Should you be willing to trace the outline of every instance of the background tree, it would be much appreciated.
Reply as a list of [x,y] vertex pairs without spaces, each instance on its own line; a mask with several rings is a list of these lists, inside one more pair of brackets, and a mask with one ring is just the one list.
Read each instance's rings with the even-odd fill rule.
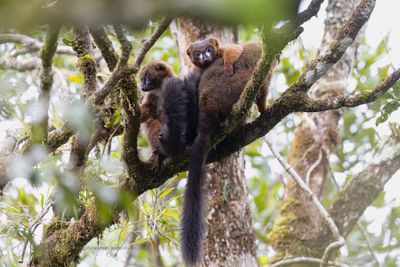
[[[358,265],[369,263],[396,266],[398,206],[384,195],[384,186],[400,167],[399,129],[397,124],[390,124],[391,133],[388,138],[376,131],[375,122],[388,126],[399,106],[400,93],[396,82],[400,77],[400,71],[388,65],[387,38],[374,50],[360,37],[363,25],[368,21],[375,4],[372,0],[352,1],[330,0],[328,5],[324,39],[319,54],[303,49],[298,39],[303,24],[318,13],[323,0],[312,0],[304,11],[296,15],[297,3],[277,4],[271,1],[217,1],[213,3],[194,1],[168,3],[134,0],[111,5],[108,1],[80,6],[78,2],[8,1],[0,4],[0,63],[1,115],[2,145],[0,161],[1,215],[0,261],[6,265],[30,264],[34,266],[69,266],[73,262],[89,265],[180,266],[178,235],[183,179],[189,157],[188,153],[172,159],[159,170],[148,160],[147,143],[139,133],[140,99],[136,76],[142,64],[157,59],[166,60],[180,74],[184,73],[182,66],[187,66],[183,52],[188,42],[213,34],[225,41],[262,39],[264,51],[255,72],[227,121],[213,138],[214,146],[207,161],[216,163],[208,171],[209,232],[205,244],[204,265],[209,266],[236,266],[314,264]],[[274,74],[270,105],[263,115],[251,109],[251,103],[274,59],[280,57],[280,64]],[[369,235],[362,224],[368,225],[370,221],[362,220],[359,228],[353,228],[366,208],[371,206],[391,209],[382,225],[385,235]],[[247,112],[251,118],[239,131],[231,132]],[[263,137],[271,131],[268,137],[273,155],[267,153]],[[173,15],[194,15],[175,19],[173,29],[169,29]],[[237,30],[215,26],[220,23],[238,26]],[[301,115],[300,120],[290,114],[296,112],[316,112]],[[338,258],[338,249],[346,245],[347,251]],[[168,16],[162,19],[153,19],[155,14]],[[343,92],[350,79],[349,93]],[[285,160],[290,147],[289,164]],[[339,190],[333,184],[338,178]],[[338,108],[361,106],[344,110]]]

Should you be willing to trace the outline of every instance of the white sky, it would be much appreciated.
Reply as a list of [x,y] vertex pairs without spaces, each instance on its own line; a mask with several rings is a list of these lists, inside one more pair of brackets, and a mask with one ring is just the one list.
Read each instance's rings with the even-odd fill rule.
[[[395,64],[396,68],[400,63],[400,21],[399,16],[400,4],[400,0],[378,0],[367,26],[366,37],[368,44],[375,47],[383,38],[386,34],[390,33],[389,45],[390,49],[388,57],[390,57],[391,62]],[[323,28],[325,16],[325,11],[328,1],[325,2],[321,9],[317,18],[314,18],[305,24],[305,30],[302,36],[305,47],[316,49],[319,47],[323,32]],[[305,8],[311,0],[304,0],[301,7]]]

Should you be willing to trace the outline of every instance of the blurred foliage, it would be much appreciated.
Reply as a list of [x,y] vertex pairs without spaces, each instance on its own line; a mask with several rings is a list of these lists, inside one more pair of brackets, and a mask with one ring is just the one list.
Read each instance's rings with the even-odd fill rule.
[[[179,218],[186,173],[179,174],[157,189],[146,192],[137,199],[127,192],[119,191],[115,187],[123,173],[123,167],[120,161],[121,139],[116,137],[104,144],[98,144],[89,157],[83,177],[80,181],[66,170],[70,156],[68,143],[48,156],[40,146],[29,153],[14,160],[12,174],[14,179],[5,189],[0,204],[0,265],[5,266],[23,266],[18,263],[27,240],[27,251],[24,259],[26,264],[33,249],[41,240],[45,225],[49,224],[55,212],[66,223],[76,218],[84,206],[96,204],[102,218],[109,219],[114,205],[118,204],[124,207],[125,213],[120,215],[118,222],[86,246],[81,253],[80,266],[123,266],[125,261],[135,266],[157,266],[156,260],[161,258],[165,266],[180,266],[179,253]],[[399,107],[400,87],[398,83],[385,97],[369,105],[347,110],[340,123],[341,142],[331,157],[333,175],[341,187],[365,166],[365,162],[372,157],[371,152],[376,145],[388,120]],[[266,238],[279,214],[279,208],[284,190],[282,179],[286,179],[285,172],[260,139],[245,147],[246,171],[254,225],[258,241],[258,254],[260,263],[263,267],[274,252]],[[0,70],[0,127],[5,127],[9,133],[17,136],[22,142],[30,133],[29,123],[35,118],[34,106],[37,100],[39,71],[19,72],[12,70]],[[50,127],[57,129],[65,119],[69,119],[78,130],[87,130],[93,119],[80,101],[79,93],[82,88],[83,78],[76,68],[76,57],[67,55],[56,55],[54,62],[56,76],[50,108]],[[400,240],[399,221],[400,214],[399,205],[383,193],[369,209],[386,211],[379,225],[369,218],[361,222],[370,231],[369,240],[373,249],[385,266],[398,266],[400,262],[398,250]],[[365,41],[359,50],[358,57],[350,82],[350,92],[371,90],[385,77],[389,69],[382,43],[376,48],[369,47]],[[296,80],[316,51],[308,51],[298,42],[293,42],[284,53],[273,80],[271,100],[275,99],[292,83]],[[360,265],[373,266],[371,255],[367,248],[365,236],[356,228],[350,236],[347,247],[340,260],[352,266]],[[179,62],[177,46],[170,31],[167,31],[151,50],[143,64],[158,59],[167,61],[179,75]],[[296,115],[291,115],[282,121],[267,137],[272,139],[282,154],[287,158],[297,119]],[[143,30],[129,29],[129,38],[136,52],[141,43],[154,29],[156,24],[153,20]],[[251,26],[239,26],[239,42],[258,39],[259,29]],[[323,205],[330,206],[338,193],[331,179],[324,200]],[[17,45],[0,45],[0,58],[6,58],[21,47]],[[104,82],[110,74],[104,61],[99,60],[98,82]],[[141,135],[138,142],[141,157],[146,158],[150,156],[147,141]],[[61,34],[60,43],[68,43],[73,37],[71,28],[64,28]],[[39,40],[43,39],[44,29],[40,27],[24,32]],[[110,124],[120,123],[122,115],[118,111]],[[120,48],[112,30],[106,31],[111,37],[115,47]],[[22,60],[38,55],[34,53],[17,56]],[[37,228],[32,228],[37,221]]]
[[45,0],[0,0],[0,24],[10,28],[29,29],[34,25],[52,22],[61,22],[65,24],[83,23],[88,25],[92,24],[108,22],[108,24],[121,23],[129,24],[133,26],[137,29],[145,27],[149,18],[159,17],[159,13],[169,16],[189,15],[199,19],[203,19],[210,22],[234,25],[241,23],[263,25],[272,25],[280,21],[293,19],[297,12],[300,1],[296,0],[249,0],[245,1],[237,0],[156,0],[121,0],[116,3],[106,0],[71,0],[67,1]]

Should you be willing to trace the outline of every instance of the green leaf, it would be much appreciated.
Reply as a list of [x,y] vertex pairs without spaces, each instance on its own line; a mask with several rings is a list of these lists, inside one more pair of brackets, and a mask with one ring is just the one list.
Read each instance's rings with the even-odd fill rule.
[[71,39],[66,38],[62,38],[62,41],[65,45],[69,46],[73,46],[75,45],[75,41]]
[[165,197],[167,195],[175,189],[176,188],[170,188],[163,190],[159,196],[159,198]]
[[126,225],[122,231],[120,233],[118,237],[118,245],[122,245],[121,244],[125,237],[130,227],[129,228],[129,224],[126,224]]
[[383,107],[381,112],[381,116],[377,118],[376,123],[376,125],[378,125],[384,122],[386,122],[390,115],[392,113],[397,110],[400,106],[400,102],[396,100],[395,101],[391,100],[393,101],[390,101]]

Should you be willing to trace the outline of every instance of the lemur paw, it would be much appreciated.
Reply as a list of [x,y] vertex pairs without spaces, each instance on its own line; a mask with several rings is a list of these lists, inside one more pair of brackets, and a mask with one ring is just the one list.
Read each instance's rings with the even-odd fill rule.
[[233,66],[231,65],[227,66],[224,66],[225,76],[228,77],[232,77],[234,73],[233,68]]
[[160,171],[162,167],[164,161],[167,157],[162,153],[158,150],[154,150],[152,153],[151,158],[150,156],[149,162],[156,164],[158,172],[159,171]]

